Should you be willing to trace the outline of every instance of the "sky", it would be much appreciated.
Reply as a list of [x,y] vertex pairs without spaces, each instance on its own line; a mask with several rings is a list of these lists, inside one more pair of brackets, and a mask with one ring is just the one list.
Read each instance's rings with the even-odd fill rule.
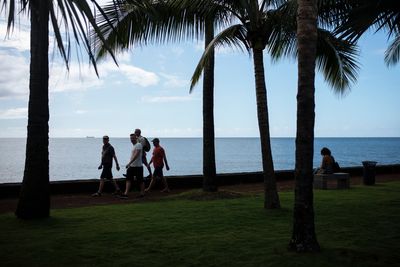
[[[57,52],[50,52],[50,101],[49,137],[79,137],[94,136],[127,137],[137,128],[141,128],[143,136],[156,137],[202,137],[202,86],[200,82],[189,94],[190,79],[203,50],[203,39],[198,41],[139,47],[117,55],[119,67],[109,58],[98,63],[100,79],[85,60],[80,63],[73,61],[69,73]],[[400,137],[400,64],[389,68],[384,63],[384,52],[388,45],[386,34],[369,32],[359,42],[360,54],[358,58],[360,68],[357,81],[344,96],[336,95],[318,71],[316,77],[316,106],[315,137]],[[255,87],[252,58],[246,53],[229,49],[221,49],[217,51],[215,67],[215,137],[259,137],[256,109]],[[26,137],[29,75],[29,24],[22,22],[16,26],[11,36],[6,38],[6,26],[3,13],[0,24],[0,137]],[[264,59],[271,137],[295,137],[296,126],[297,62],[293,59],[286,59],[273,63],[265,52]],[[50,49],[54,48],[54,40],[50,39]]]

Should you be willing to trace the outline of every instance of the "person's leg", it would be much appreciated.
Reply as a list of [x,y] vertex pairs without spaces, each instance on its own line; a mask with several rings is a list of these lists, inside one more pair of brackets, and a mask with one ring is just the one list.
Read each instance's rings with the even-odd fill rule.
[[126,181],[126,186],[124,194],[125,195],[127,196],[130,190],[131,186],[131,181],[129,180]]
[[145,188],[143,180],[140,184],[140,196],[144,196],[145,194]]
[[162,181],[164,185],[164,189],[160,192],[169,192],[170,190],[168,186],[168,184],[165,177],[162,177]]
[[139,182],[140,188],[140,195],[142,198],[145,194],[144,188],[145,189],[143,178],[143,167],[138,167],[137,169],[136,176],[138,184]]
[[105,179],[100,179],[100,180],[99,186],[98,193],[102,193],[103,191],[104,186],[105,182]]
[[127,198],[131,187],[131,183],[132,183],[134,177],[134,173],[133,168],[132,169],[131,167],[127,169],[126,186],[124,194],[119,197],[123,198]]
[[114,179],[112,180],[115,188],[115,192],[112,194],[116,195],[114,194],[120,194],[121,192],[120,188],[116,181]]
[[92,194],[92,197],[96,197],[101,196],[103,190],[104,184],[104,180],[102,177],[100,180],[98,191],[96,193]]
[[149,173],[148,177],[147,175],[148,178],[152,177],[153,174],[152,173],[150,165],[148,163],[147,158],[145,152],[143,155],[142,161],[143,163],[146,167]]
[[152,188],[154,185],[156,181],[156,176],[153,175],[151,179],[151,181],[147,189],[145,189],[145,192],[149,192]]

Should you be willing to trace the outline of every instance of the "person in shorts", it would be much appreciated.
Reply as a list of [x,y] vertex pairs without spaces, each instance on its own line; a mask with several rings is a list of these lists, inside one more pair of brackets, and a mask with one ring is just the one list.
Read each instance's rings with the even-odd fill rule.
[[142,157],[143,149],[142,145],[138,140],[137,136],[131,133],[130,138],[133,147],[130,160],[126,166],[127,170],[126,177],[126,188],[124,194],[121,195],[120,198],[124,199],[128,198],[128,194],[130,190],[131,186],[134,182],[138,184],[140,189],[140,195],[137,197],[144,197],[145,193],[144,188],[145,188],[143,180],[143,166]]
[[167,172],[170,168],[169,167],[164,148],[160,146],[160,141],[157,137],[152,140],[154,147],[152,157],[149,163],[149,165],[153,163],[154,169],[152,178],[148,188],[144,191],[146,192],[150,191],[154,185],[157,178],[161,179],[164,185],[164,189],[160,192],[168,192],[170,191],[166,179],[163,175],[163,172],[164,162],[165,164]]
[[114,179],[113,178],[112,169],[113,159],[115,160],[117,172],[118,170],[119,172],[120,168],[113,146],[109,143],[109,138],[106,134],[104,137],[103,135],[103,144],[101,156],[101,163],[98,168],[99,170],[102,169],[102,172],[100,176],[100,182],[98,190],[96,193],[92,194],[93,197],[97,197],[101,196],[104,186],[106,180],[110,180],[113,182],[115,189],[114,195],[117,195],[121,193],[121,191],[118,185]]
[[[145,178],[151,178],[152,176],[152,172],[150,166],[150,165],[147,160],[146,153],[143,149],[142,153],[142,157],[143,165],[145,165],[149,173],[149,175]],[[144,147],[146,142],[144,138],[144,137],[141,136],[141,130],[139,129],[135,129],[135,132],[134,132],[138,139],[138,142],[142,144],[142,147]]]

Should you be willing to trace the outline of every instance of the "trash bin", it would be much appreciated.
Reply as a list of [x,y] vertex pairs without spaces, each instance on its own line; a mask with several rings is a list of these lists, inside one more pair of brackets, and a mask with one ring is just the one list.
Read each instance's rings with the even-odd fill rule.
[[364,185],[374,185],[375,183],[376,166],[377,162],[373,161],[364,161],[362,162],[363,166],[363,181]]

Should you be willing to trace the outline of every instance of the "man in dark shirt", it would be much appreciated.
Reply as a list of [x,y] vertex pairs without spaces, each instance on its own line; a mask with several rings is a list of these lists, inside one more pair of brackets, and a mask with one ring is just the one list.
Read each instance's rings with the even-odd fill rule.
[[101,162],[100,166],[98,168],[99,170],[102,169],[102,172],[100,176],[100,182],[98,191],[91,196],[96,197],[101,196],[103,190],[104,184],[106,179],[112,181],[115,187],[115,192],[112,194],[117,195],[121,194],[121,190],[116,182],[113,178],[112,171],[112,167],[113,159],[115,160],[116,166],[117,171],[121,170],[120,169],[116,155],[113,147],[109,142],[109,137],[107,136],[103,136],[103,142]]

